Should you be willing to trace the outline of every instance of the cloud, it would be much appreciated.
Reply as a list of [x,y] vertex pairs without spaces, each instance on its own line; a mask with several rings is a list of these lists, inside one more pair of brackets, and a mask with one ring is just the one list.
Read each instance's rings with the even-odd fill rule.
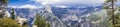
[[81,7],[76,7],[79,8],[87,8],[84,6],[79,6]]
[[50,4],[56,3],[61,1],[59,0],[32,0],[30,1],[41,2],[39,3],[43,5]]
[[38,7],[34,5],[30,5],[28,4],[26,5],[21,6],[18,8],[27,8],[34,9],[38,8]]
[[18,8],[26,8],[33,9],[42,8],[44,7],[39,7],[34,5],[26,4],[27,5],[17,6],[9,6],[7,7]]
[[8,7],[17,8],[16,6],[15,6],[10,6]]
[[97,4],[104,3],[105,0],[33,0],[31,1],[39,2],[39,3],[44,5],[49,4],[54,4],[58,3],[63,4],[85,4],[92,5]]
[[64,8],[68,8],[68,6],[56,6],[54,7]]

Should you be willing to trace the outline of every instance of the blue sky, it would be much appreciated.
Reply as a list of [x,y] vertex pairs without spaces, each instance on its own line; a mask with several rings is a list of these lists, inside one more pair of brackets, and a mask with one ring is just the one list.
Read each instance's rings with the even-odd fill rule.
[[9,2],[8,6],[11,7],[22,7],[27,6],[25,7],[29,6],[32,7],[36,7],[40,6],[40,4],[33,1],[27,0],[9,0]]
[[12,5],[14,6],[25,5],[27,4],[36,5],[35,2],[28,0],[9,0],[9,5],[13,6]]
[[[9,0],[9,5],[7,6],[11,7],[15,7],[26,8],[32,8],[30,7],[35,8],[40,8],[44,6],[45,5],[52,5],[56,7],[70,7],[70,6],[74,7],[72,6],[76,7],[80,7],[93,6],[99,6],[103,4],[105,0]],[[120,4],[119,2],[118,4]],[[119,1],[120,1],[120,0],[119,0]]]

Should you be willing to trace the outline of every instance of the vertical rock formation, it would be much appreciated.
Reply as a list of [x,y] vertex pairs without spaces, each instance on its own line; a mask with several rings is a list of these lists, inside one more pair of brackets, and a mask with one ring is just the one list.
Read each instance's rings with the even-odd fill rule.
[[4,17],[5,9],[7,5],[7,0],[0,0],[0,18]]
[[5,15],[3,16],[7,17],[10,17],[10,13],[6,10],[5,11]]
[[50,5],[46,5],[45,7],[45,11],[50,12],[48,13],[52,13],[51,8],[51,6]]

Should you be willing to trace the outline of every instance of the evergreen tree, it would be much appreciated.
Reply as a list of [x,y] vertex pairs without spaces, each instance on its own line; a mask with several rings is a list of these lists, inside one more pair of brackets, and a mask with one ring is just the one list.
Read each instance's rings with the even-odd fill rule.
[[36,14],[36,16],[35,20],[34,25],[37,25],[37,27],[50,27],[50,25],[43,17],[38,14]]
[[[117,2],[117,0],[107,0],[105,3],[103,10],[104,9],[106,9],[109,20],[113,25],[113,27],[120,27],[120,13],[119,12],[115,13],[116,11],[120,11],[119,9],[115,8],[114,4],[115,6],[115,2]],[[107,4],[111,3],[110,4],[110,5]],[[112,8],[108,8],[111,7],[112,6]]]
[[10,9],[12,10],[11,14],[11,18],[14,19],[15,19],[15,13],[14,15],[15,11],[14,13],[14,8]]

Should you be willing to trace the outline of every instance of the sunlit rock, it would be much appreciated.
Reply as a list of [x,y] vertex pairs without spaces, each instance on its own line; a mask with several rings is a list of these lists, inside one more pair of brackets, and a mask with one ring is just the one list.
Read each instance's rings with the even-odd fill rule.
[[52,13],[51,8],[51,6],[50,5],[46,5],[45,7],[45,11]]
[[26,22],[27,24],[28,19],[24,18],[17,17],[15,20],[21,25],[25,24]]
[[37,25],[33,25],[32,27],[37,27]]
[[10,17],[10,13],[7,11],[5,11],[5,15],[6,17]]

